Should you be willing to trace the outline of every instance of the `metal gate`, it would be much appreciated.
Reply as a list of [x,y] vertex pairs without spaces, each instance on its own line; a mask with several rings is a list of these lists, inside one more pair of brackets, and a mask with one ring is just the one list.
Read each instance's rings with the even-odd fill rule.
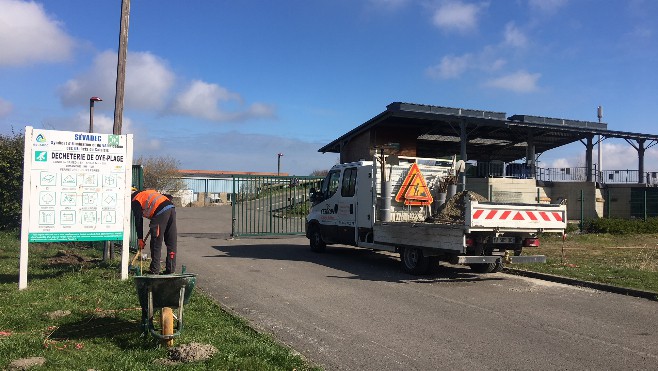
[[232,236],[296,235],[305,233],[305,218],[309,211],[311,204],[309,200],[309,195],[312,188],[319,189],[322,177],[276,176],[251,176],[233,175],[232,209]]

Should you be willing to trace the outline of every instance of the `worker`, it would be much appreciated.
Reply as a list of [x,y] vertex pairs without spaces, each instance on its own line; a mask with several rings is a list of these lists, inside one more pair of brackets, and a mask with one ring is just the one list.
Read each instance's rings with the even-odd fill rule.
[[149,229],[151,238],[150,244],[151,256],[151,263],[149,269],[150,274],[160,274],[161,270],[160,263],[162,245],[164,240],[167,250],[164,274],[174,274],[176,267],[177,239],[176,214],[175,207],[171,200],[171,196],[164,195],[154,190],[149,190],[139,191],[133,188],[131,207],[134,216],[139,248],[141,251],[145,245],[143,238],[143,217],[150,219]]

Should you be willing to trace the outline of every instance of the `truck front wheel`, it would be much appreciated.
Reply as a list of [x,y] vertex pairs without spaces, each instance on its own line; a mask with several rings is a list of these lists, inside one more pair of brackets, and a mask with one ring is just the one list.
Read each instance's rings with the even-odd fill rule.
[[419,275],[428,274],[430,267],[430,259],[424,255],[422,249],[418,248],[409,247],[405,247],[400,250],[401,267],[403,271],[415,275]]
[[320,228],[316,225],[312,226],[309,232],[309,238],[311,251],[319,253],[324,252],[326,248],[326,244],[323,239],[320,230]]

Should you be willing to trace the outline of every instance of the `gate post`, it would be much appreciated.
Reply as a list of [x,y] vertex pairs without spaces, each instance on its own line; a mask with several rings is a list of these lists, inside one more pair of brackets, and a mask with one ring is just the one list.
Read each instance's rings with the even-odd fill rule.
[[231,217],[231,239],[235,238],[235,225],[236,219],[235,214],[236,200],[236,198],[237,200],[235,187],[236,183],[235,179],[235,175],[232,175],[232,189],[231,206],[232,210]]

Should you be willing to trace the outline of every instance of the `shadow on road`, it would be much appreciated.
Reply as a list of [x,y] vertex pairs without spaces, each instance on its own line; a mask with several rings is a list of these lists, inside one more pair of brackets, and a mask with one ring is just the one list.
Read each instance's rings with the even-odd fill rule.
[[269,260],[294,261],[306,262],[345,272],[352,274],[352,278],[338,275],[326,275],[334,278],[394,282],[441,283],[443,284],[500,280],[505,279],[495,275],[482,275],[471,273],[468,267],[440,264],[432,274],[421,276],[414,276],[401,271],[398,255],[351,247],[328,246],[325,253],[313,253],[307,246],[286,244],[261,243],[263,244],[249,244],[234,246],[211,246],[221,254],[207,256],[203,258],[243,258]]

